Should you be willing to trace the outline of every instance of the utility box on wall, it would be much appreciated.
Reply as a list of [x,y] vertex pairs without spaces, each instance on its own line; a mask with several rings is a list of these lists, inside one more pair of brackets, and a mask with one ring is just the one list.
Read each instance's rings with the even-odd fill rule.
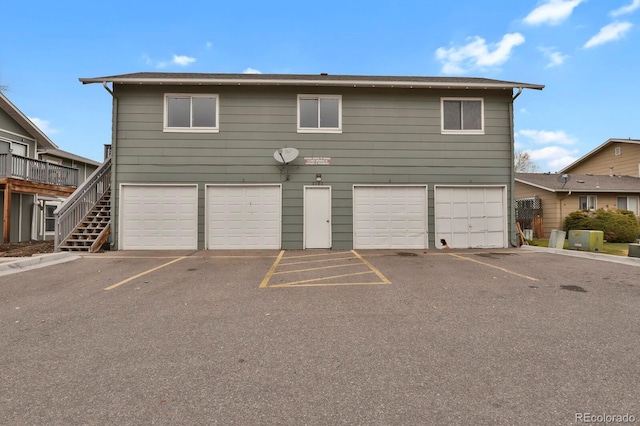
[[596,252],[602,251],[603,247],[604,234],[603,231],[585,230],[569,230],[569,249],[576,250]]

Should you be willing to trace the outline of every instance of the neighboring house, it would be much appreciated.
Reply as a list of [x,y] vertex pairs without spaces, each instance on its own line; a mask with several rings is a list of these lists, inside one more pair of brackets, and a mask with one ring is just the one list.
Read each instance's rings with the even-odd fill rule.
[[613,175],[640,177],[640,140],[630,139],[610,139],[560,171],[559,174],[576,174]]
[[623,209],[633,211],[637,217],[640,210],[639,202],[640,192],[640,178],[629,176],[562,173],[555,174],[545,173],[516,173],[515,188],[518,210],[518,219],[525,233],[530,229],[534,238],[548,238],[553,229],[563,229],[564,218],[570,213],[579,210],[594,210],[599,208],[610,209]]
[[517,242],[514,208],[513,133],[513,102],[524,89],[543,89],[542,85],[474,78],[369,76],[140,73],[80,79],[83,83],[101,83],[113,97],[113,134],[111,152],[111,244],[116,249],[297,249],[307,248],[362,249],[421,249],[440,246],[443,238],[452,248],[506,247]]
[[0,203],[3,207],[3,213],[0,219],[0,236],[3,242],[19,242],[54,238],[54,220],[53,211],[99,166],[98,162],[61,150],[30,120],[0,92]]

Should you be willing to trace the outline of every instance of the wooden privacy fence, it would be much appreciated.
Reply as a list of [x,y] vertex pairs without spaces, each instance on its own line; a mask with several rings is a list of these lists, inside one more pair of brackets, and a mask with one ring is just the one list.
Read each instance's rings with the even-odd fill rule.
[[523,231],[525,238],[543,238],[543,228],[542,224],[543,218],[542,200],[537,197],[523,199],[517,200],[515,209],[516,219]]

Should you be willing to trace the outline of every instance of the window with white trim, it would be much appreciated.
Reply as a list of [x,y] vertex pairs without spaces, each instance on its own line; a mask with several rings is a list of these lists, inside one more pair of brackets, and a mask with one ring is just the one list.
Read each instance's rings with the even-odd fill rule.
[[219,132],[219,127],[218,121],[219,115],[219,99],[217,94],[165,94],[164,125],[164,131],[185,132]]
[[43,229],[45,235],[53,234],[55,230],[55,217],[54,213],[61,203],[57,202],[48,201],[44,203],[44,209],[43,220],[44,224]]
[[637,217],[639,214],[639,196],[618,196],[617,199],[617,209],[622,210],[628,210],[633,212]]
[[329,132],[340,133],[342,130],[342,97],[339,95],[298,95],[298,132],[302,133],[307,132]]
[[441,98],[441,132],[444,134],[484,134],[484,102],[482,98]]
[[586,196],[580,196],[579,199],[579,209],[584,210],[595,210],[596,208],[596,202],[597,200],[595,195],[590,195]]
[[17,155],[25,157],[28,157],[28,145],[12,141],[10,147],[11,151],[13,155]]

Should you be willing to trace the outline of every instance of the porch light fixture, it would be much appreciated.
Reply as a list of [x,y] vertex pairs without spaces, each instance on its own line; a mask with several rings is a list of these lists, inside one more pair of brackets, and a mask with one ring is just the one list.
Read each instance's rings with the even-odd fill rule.
[[322,176],[319,172],[318,174],[316,174],[315,182],[319,185],[322,184]]

